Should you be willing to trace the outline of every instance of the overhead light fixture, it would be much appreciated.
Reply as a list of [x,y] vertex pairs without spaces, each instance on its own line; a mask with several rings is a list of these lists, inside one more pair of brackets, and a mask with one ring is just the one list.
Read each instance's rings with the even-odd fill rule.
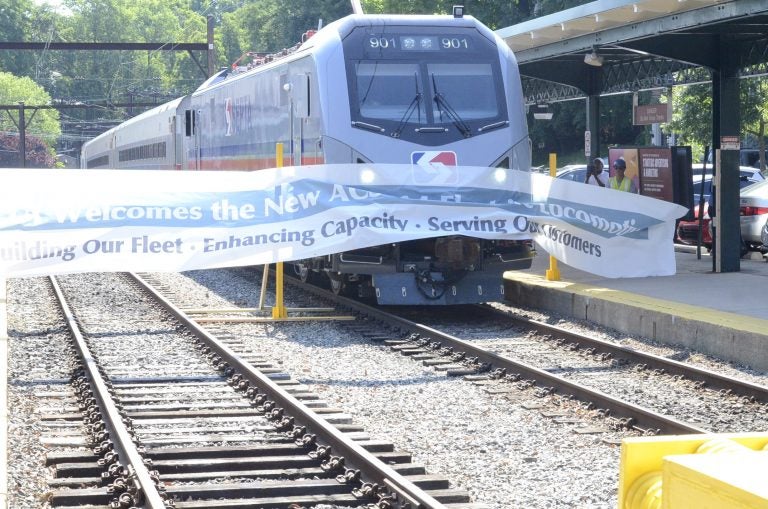
[[453,14],[454,18],[462,18],[464,14],[464,6],[462,5],[454,5],[453,8]]
[[597,67],[601,67],[604,61],[604,57],[598,55],[597,50],[593,49],[591,53],[586,54],[584,58],[584,63],[593,66]]
[[549,110],[548,111],[548,107],[545,103],[544,105],[537,105],[532,107],[533,117],[538,120],[551,120],[553,116],[553,112]]

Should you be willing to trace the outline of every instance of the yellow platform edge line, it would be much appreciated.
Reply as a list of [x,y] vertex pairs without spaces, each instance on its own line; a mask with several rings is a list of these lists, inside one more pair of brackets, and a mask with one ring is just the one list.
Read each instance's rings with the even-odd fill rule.
[[550,281],[538,275],[515,273],[508,273],[504,275],[506,281],[552,289],[582,296],[635,307],[649,311],[658,312],[678,317],[682,320],[696,321],[760,335],[768,336],[768,320],[697,306],[641,295],[620,290],[610,289],[593,285],[563,281]]

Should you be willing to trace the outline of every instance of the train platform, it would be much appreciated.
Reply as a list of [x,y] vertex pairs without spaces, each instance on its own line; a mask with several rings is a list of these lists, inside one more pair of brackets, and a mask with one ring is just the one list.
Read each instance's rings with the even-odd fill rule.
[[627,334],[646,337],[661,343],[681,346],[761,371],[768,371],[768,310],[763,293],[768,283],[768,264],[759,253],[752,253],[748,259],[742,259],[739,272],[713,273],[711,257],[703,250],[699,259],[694,248],[676,246],[677,271],[674,276],[611,279],[580,271],[557,261],[560,281],[548,281],[545,274],[551,263],[546,252],[540,251],[530,270],[505,272],[505,295],[509,304],[555,312],[575,319],[586,320]]

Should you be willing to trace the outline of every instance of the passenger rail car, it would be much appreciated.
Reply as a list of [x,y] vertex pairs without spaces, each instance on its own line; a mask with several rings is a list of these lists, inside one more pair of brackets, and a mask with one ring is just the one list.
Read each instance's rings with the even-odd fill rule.
[[[255,170],[275,167],[275,143],[282,142],[286,148],[283,165],[363,163],[426,164],[433,161],[449,165],[497,167],[529,170],[531,155],[518,68],[512,52],[492,31],[471,17],[351,15],[323,28],[295,49],[273,59],[268,58],[215,75],[192,94],[139,115],[83,145],[82,167],[145,168],[199,170]],[[486,240],[456,235],[380,246],[292,262],[301,279],[328,277],[333,291],[375,296],[380,304],[457,304],[503,300],[503,271],[530,267],[533,253],[529,242]]]

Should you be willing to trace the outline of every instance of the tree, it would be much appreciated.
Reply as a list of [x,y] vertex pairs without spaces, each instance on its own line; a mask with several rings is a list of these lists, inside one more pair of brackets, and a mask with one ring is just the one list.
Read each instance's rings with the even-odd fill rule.
[[[26,167],[43,168],[52,168],[56,165],[56,160],[49,146],[41,139],[35,136],[27,136],[25,140]],[[21,166],[19,158],[20,148],[19,149],[20,139],[19,134],[0,133],[0,167],[17,167]]]
[[750,135],[756,139],[759,153],[760,171],[765,175],[766,165],[766,125],[768,122],[768,84],[763,78],[749,78],[741,81],[741,114],[743,130],[745,134]]
[[[31,0],[3,0],[0,4],[0,39],[7,41],[21,41],[26,40],[32,29],[32,14],[35,10]],[[2,51],[0,55],[0,70],[17,74],[23,74],[25,70],[34,68],[34,58],[30,52],[10,52]]]
[[[680,133],[679,140],[694,147],[694,160],[703,155],[703,147],[712,144],[712,108],[711,83],[673,87],[673,120],[669,125],[675,132]],[[761,172],[765,172],[766,124],[768,124],[768,84],[761,78],[748,78],[740,80],[740,108],[741,136],[745,146],[751,141],[758,146],[761,154],[760,166]]]
[[[194,90],[205,78],[192,59],[185,53],[161,50],[145,52],[128,51],[58,52],[49,66],[70,77],[72,81],[63,80],[59,91],[62,95],[80,100],[125,102],[126,98],[137,98],[146,102],[152,98],[168,99]],[[206,40],[206,17],[191,10],[187,0],[137,0],[131,3],[118,0],[65,0],[72,15],[59,19],[56,35],[59,40],[90,42],[198,42]]]
[[[53,109],[40,109],[35,112],[34,116],[25,114],[27,158],[40,165],[52,164],[54,152],[53,147],[61,133],[61,129],[59,121],[59,113]],[[30,105],[42,105],[51,103],[51,98],[45,90],[27,77],[20,78],[8,73],[0,72],[0,104],[7,105],[14,105],[20,102]],[[0,148],[3,152],[3,162],[8,153],[18,154],[19,146],[19,134],[18,130],[19,120],[19,114],[16,110],[0,112],[0,131],[3,135]],[[18,156],[14,154],[12,166],[19,166]],[[50,156],[50,162],[43,154]]]
[[684,86],[677,86],[672,88],[673,114],[672,120],[668,125],[678,136],[678,143],[691,145],[694,160],[700,160],[704,155],[704,147],[712,144],[712,133],[711,129],[712,123],[711,113],[712,109],[711,85],[707,83]]
[[247,4],[235,11],[222,16],[222,29],[228,41],[236,41],[235,48],[227,47],[227,57],[231,63],[246,51],[265,52],[274,52],[291,47],[301,41],[302,34],[308,30],[317,29],[320,20],[326,25],[351,13],[351,4],[346,0],[325,0],[314,2],[306,2],[302,0],[261,0],[262,1]]

